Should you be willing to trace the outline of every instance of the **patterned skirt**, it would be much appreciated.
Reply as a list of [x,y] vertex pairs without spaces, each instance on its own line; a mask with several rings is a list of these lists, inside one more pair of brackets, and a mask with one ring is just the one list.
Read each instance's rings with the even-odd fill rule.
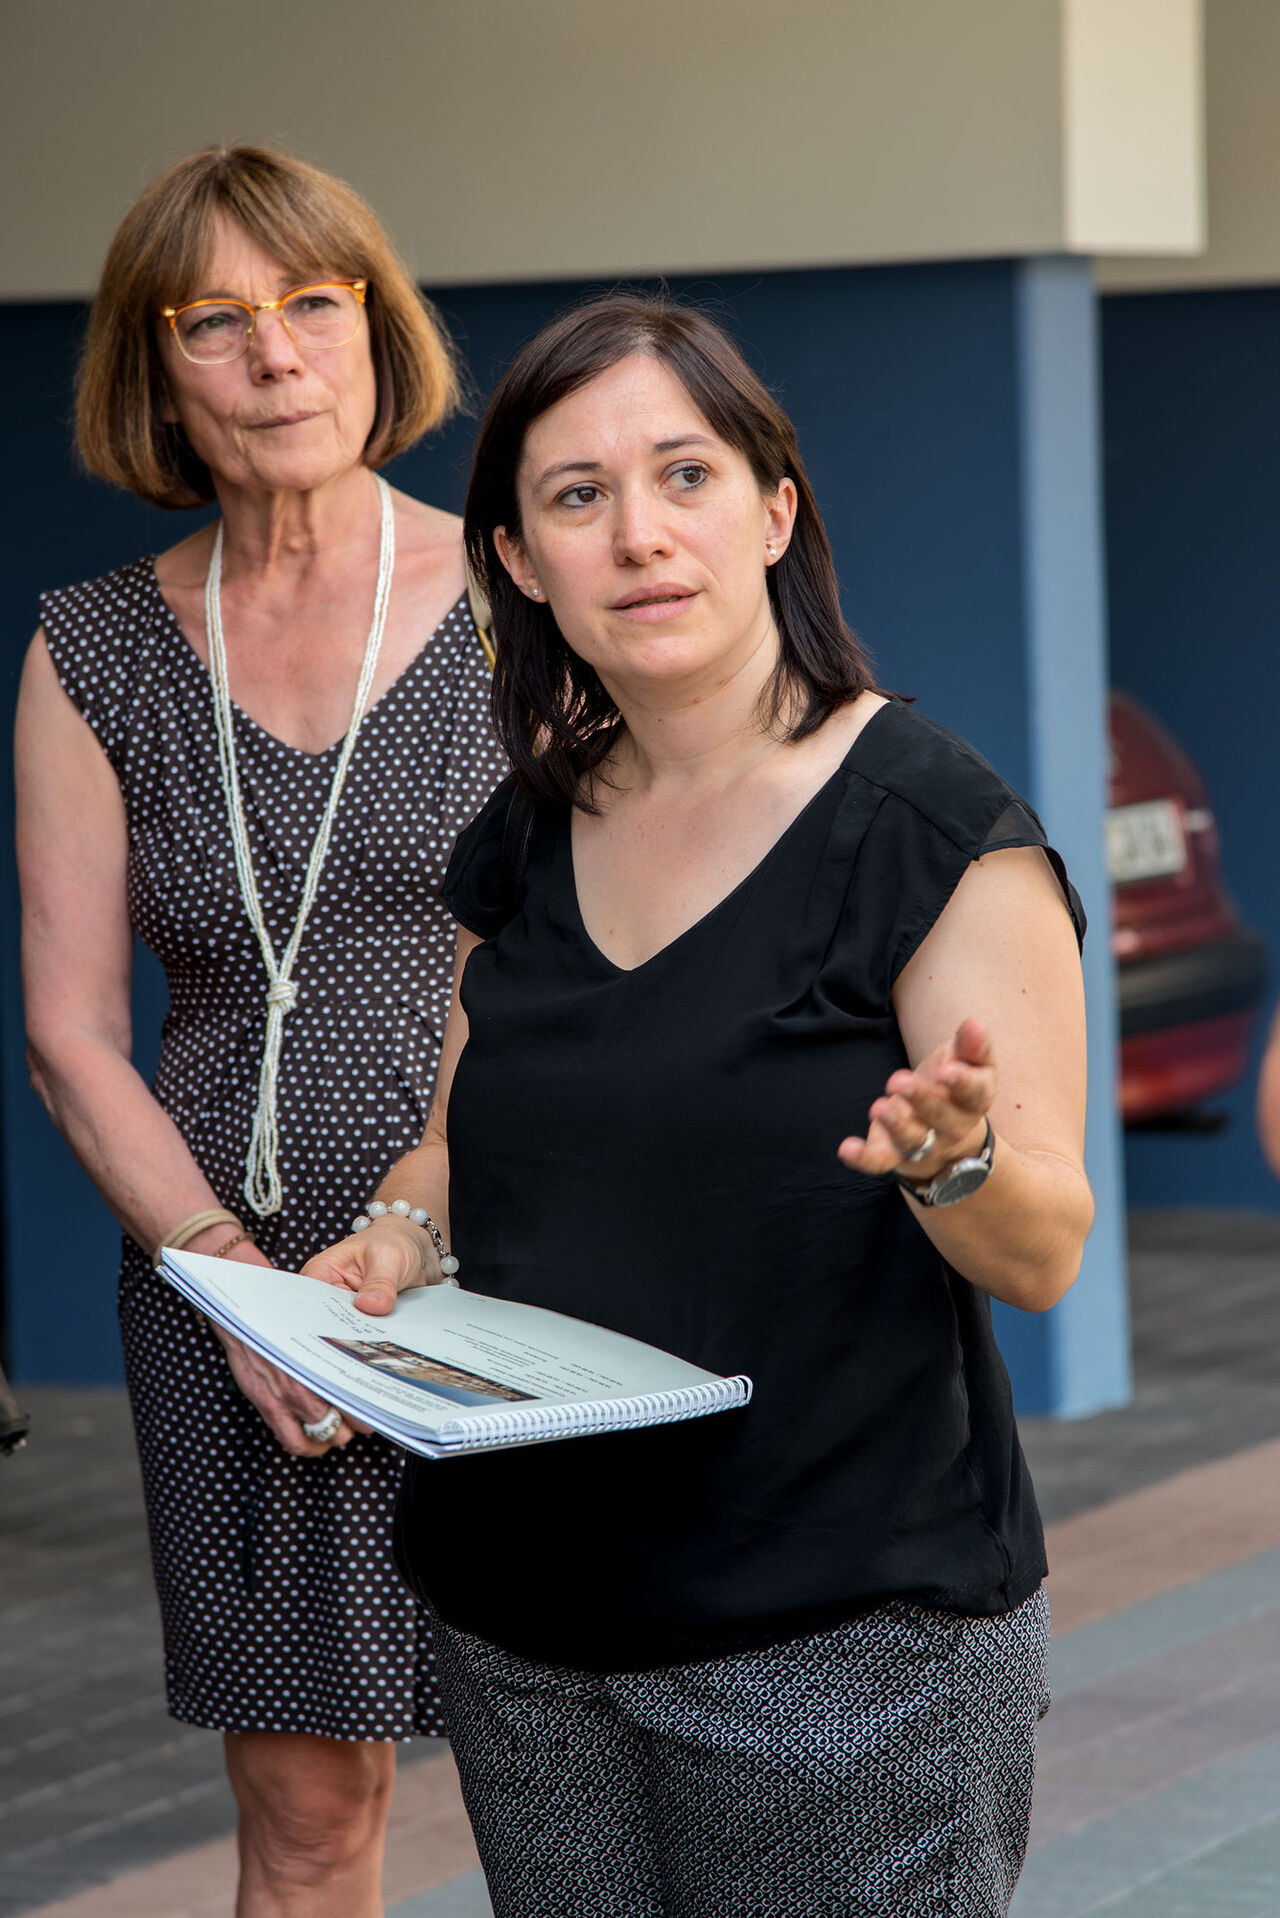
[[454,1751],[496,1918],[915,1918],[1005,1918],[1024,1856],[1030,1816],[1036,1723],[1047,1708],[1048,1601],[1042,1589],[1008,1615],[970,1619],[895,1600],[841,1627],[760,1651],[640,1673],[597,1674],[531,1663],[435,1620],[439,1675]]

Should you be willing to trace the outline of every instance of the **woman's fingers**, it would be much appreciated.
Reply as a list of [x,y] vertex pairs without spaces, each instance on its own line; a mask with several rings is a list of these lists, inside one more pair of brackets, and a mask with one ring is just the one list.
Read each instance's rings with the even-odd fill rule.
[[993,1050],[983,1022],[970,1018],[961,1023],[949,1045],[937,1048],[914,1068],[903,1068],[890,1075],[883,1094],[870,1105],[866,1137],[852,1135],[841,1142],[837,1153],[843,1163],[870,1175],[884,1174],[903,1168],[925,1180],[943,1166],[980,1148],[979,1130],[994,1096],[996,1079]]
[[329,1402],[295,1379],[264,1362],[268,1375],[269,1386],[274,1389],[286,1410],[299,1421],[314,1424],[323,1421],[331,1410]]
[[334,1256],[334,1252],[326,1252],[317,1255],[306,1262],[301,1268],[303,1274],[337,1289],[347,1289],[346,1267]]
[[398,1248],[374,1245],[369,1248],[368,1256],[354,1284],[347,1281],[354,1294],[353,1302],[358,1309],[372,1316],[385,1316],[393,1311],[399,1292],[414,1283],[421,1285],[424,1281],[419,1275],[416,1279],[406,1270],[405,1261]]
[[385,1316],[392,1311],[399,1292],[432,1283],[437,1274],[428,1271],[426,1259],[430,1242],[420,1228],[395,1217],[384,1216],[362,1233],[354,1235],[309,1260],[302,1268],[304,1274],[344,1288],[355,1295],[353,1302],[361,1310],[374,1316]]
[[956,1133],[970,1130],[975,1119],[985,1114],[991,1103],[995,1089],[995,1075],[991,1069],[953,1066],[945,1069],[936,1081],[916,1076],[909,1086],[894,1085],[872,1105],[871,1112],[880,1117],[892,1128],[902,1125],[916,1130],[933,1128],[941,1132]]
[[851,1136],[842,1141],[838,1149],[838,1156],[845,1165],[873,1176],[892,1171],[903,1160],[904,1152],[893,1136],[880,1120],[872,1118],[865,1137]]
[[354,1433],[345,1417],[329,1441],[314,1441],[303,1430],[304,1422],[318,1424],[331,1410],[326,1402],[227,1334],[223,1339],[231,1372],[244,1396],[251,1402],[282,1447],[291,1455],[318,1457],[349,1442]]
[[994,1054],[989,1034],[983,1023],[975,1018],[968,1018],[962,1022],[955,1035],[953,1045],[955,1057],[963,1063],[978,1066],[989,1066],[994,1064]]

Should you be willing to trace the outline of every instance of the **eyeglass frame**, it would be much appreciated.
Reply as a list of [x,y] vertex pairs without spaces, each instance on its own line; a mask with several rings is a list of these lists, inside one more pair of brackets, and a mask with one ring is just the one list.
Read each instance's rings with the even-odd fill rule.
[[[171,334],[183,358],[192,364],[208,366],[233,364],[248,352],[256,336],[257,317],[260,312],[279,311],[282,324],[292,340],[294,336],[282,311],[286,303],[302,294],[328,287],[345,287],[353,292],[361,309],[365,306],[369,282],[365,279],[329,279],[322,282],[305,283],[289,290],[274,301],[252,303],[232,298],[206,298],[191,301],[177,307],[167,306],[161,309],[161,317],[167,319]],[[176,329],[177,319],[185,312],[201,306],[222,307],[234,305],[249,314],[249,333],[244,345],[239,352],[224,360],[199,360],[188,354]],[[346,341],[334,343],[333,347],[305,347],[309,351],[335,350],[339,345],[348,344],[358,330],[358,324]]]

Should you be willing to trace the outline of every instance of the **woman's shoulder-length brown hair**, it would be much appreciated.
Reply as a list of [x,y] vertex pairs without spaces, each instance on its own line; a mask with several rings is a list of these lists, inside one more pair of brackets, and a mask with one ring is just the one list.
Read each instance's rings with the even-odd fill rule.
[[464,515],[467,557],[491,604],[496,651],[492,696],[496,728],[523,787],[532,797],[570,802],[591,811],[590,777],[606,757],[622,726],[620,714],[594,671],[570,650],[547,604],[532,602],[515,586],[496,553],[495,528],[520,537],[518,471],[529,427],[549,408],[634,352],[651,354],[674,373],[715,433],[745,457],[766,497],[788,476],[797,488],[797,512],[790,543],[765,576],[781,649],[760,720],[785,738],[798,740],[816,731],[835,710],[875,685],[868,657],[843,617],[831,549],[791,421],[724,331],[704,311],[658,296],[618,294],[584,301],[557,316],[522,350],[497,386],[480,429]]
[[197,294],[219,216],[235,221],[302,283],[320,275],[362,278],[370,283],[366,304],[377,387],[377,410],[364,458],[374,468],[403,451],[448,416],[458,401],[458,383],[452,352],[435,314],[413,283],[375,214],[350,186],[308,163],[272,149],[240,145],[204,149],[172,165],[145,190],[113,236],[92,310],[78,377],[76,423],[79,453],[88,470],[158,506],[174,508],[202,505],[215,497],[211,476],[178,429],[163,420],[165,392],[158,342],[161,309]]

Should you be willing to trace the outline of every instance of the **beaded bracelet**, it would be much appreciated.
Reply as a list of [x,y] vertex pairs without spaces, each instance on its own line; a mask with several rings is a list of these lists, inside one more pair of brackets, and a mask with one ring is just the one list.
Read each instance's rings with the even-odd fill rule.
[[352,1233],[364,1232],[376,1219],[389,1215],[402,1217],[428,1231],[438,1255],[441,1272],[447,1280],[453,1280],[459,1269],[459,1260],[445,1250],[442,1236],[437,1225],[425,1208],[413,1206],[406,1200],[399,1199],[389,1204],[378,1200],[369,1203],[365,1212],[356,1217],[351,1226]]
[[238,1245],[247,1240],[251,1240],[253,1236],[252,1230],[248,1228],[243,1228],[215,1249],[211,1256],[219,1259],[223,1258]]

